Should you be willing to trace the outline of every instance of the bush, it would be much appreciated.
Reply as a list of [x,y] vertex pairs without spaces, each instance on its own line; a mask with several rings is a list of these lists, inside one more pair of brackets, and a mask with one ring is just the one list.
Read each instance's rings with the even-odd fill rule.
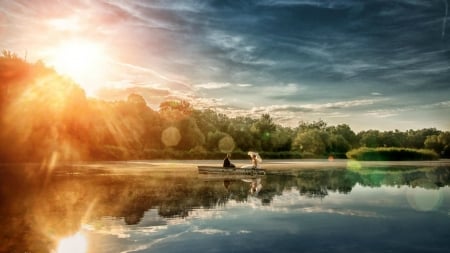
[[439,155],[435,152],[431,150],[423,149],[397,148],[393,147],[386,148],[364,148],[354,149],[346,153],[348,159],[352,159],[364,161],[397,161],[414,160],[418,161],[423,160],[439,160]]

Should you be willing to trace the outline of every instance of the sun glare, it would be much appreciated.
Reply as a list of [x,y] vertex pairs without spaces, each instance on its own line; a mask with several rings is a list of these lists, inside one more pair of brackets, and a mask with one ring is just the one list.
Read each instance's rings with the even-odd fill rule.
[[58,73],[69,76],[83,87],[88,93],[94,89],[95,82],[102,74],[104,67],[106,56],[102,46],[93,42],[82,40],[70,40],[72,41],[67,41],[61,44],[51,51],[49,57],[49,64],[54,67]]
[[87,250],[87,242],[85,237],[80,233],[76,233],[75,235],[68,237],[64,238],[59,242],[58,247],[56,252],[59,253],[85,253]]

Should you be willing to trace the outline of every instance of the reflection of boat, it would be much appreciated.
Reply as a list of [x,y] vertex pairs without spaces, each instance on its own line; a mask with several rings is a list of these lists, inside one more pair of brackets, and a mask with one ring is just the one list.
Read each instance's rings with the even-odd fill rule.
[[259,175],[253,174],[254,175],[248,174],[239,174],[219,173],[199,173],[198,176],[199,179],[207,181],[220,181],[224,180],[233,181],[240,181],[256,179],[257,178],[263,177],[266,175],[257,174]]
[[248,168],[227,168],[219,166],[198,166],[198,172],[204,174],[228,174],[232,175],[236,174],[255,175],[265,175],[265,171],[266,170],[257,168],[258,169]]
[[246,179],[242,179],[243,183],[244,182],[250,183],[250,188],[249,192],[253,195],[258,195],[258,194],[262,188],[261,179],[262,178],[254,178],[250,180]]

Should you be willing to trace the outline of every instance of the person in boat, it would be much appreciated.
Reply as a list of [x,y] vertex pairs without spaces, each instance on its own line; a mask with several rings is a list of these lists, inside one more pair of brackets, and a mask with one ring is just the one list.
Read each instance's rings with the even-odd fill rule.
[[228,168],[235,168],[235,165],[232,163],[230,161],[231,154],[229,153],[227,153],[226,157],[224,159],[223,163],[223,167]]
[[258,168],[258,163],[256,154],[253,154],[251,157],[252,164],[252,168],[254,169]]

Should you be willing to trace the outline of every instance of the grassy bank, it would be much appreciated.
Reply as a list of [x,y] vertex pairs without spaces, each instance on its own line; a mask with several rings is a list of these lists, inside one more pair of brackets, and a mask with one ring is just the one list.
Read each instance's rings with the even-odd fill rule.
[[386,148],[385,147],[381,148],[361,148],[352,150],[346,153],[348,159],[353,159],[363,161],[405,161],[409,160],[418,161],[431,160],[435,160],[439,159],[439,155],[435,152],[431,150],[423,149],[399,148],[390,147]]

